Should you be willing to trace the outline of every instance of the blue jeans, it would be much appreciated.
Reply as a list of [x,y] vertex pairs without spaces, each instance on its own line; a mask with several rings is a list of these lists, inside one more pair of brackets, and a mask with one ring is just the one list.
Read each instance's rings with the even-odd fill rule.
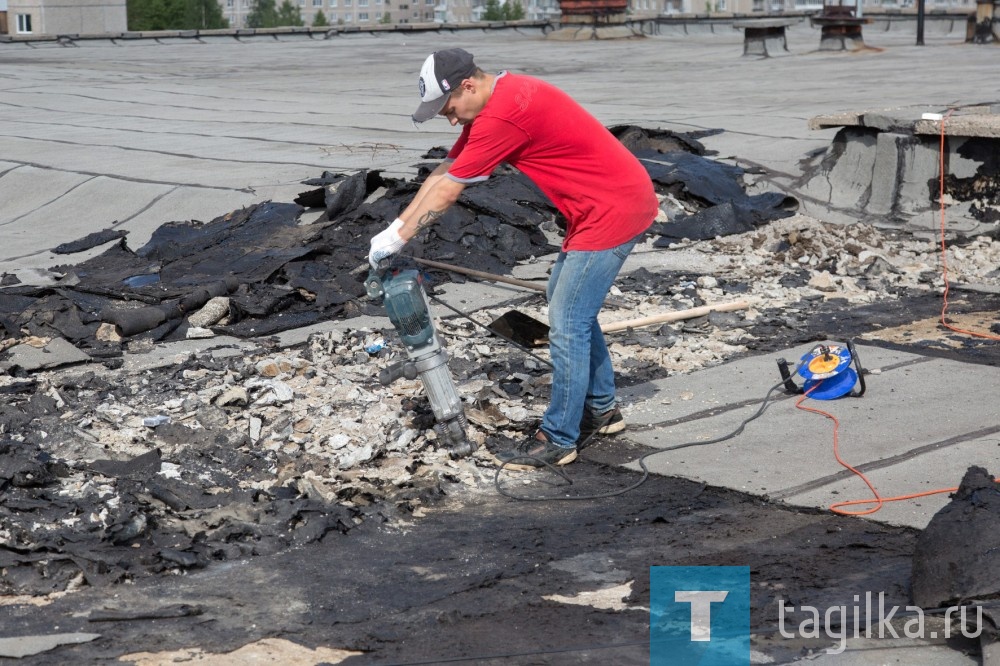
[[553,372],[550,404],[544,415],[541,428],[551,442],[559,446],[572,448],[580,435],[580,424],[585,408],[595,412],[603,412],[615,406],[615,383],[611,360],[597,317],[604,300],[625,260],[641,236],[609,250],[597,251],[573,251],[560,253],[554,265],[547,287],[549,307],[549,342]]

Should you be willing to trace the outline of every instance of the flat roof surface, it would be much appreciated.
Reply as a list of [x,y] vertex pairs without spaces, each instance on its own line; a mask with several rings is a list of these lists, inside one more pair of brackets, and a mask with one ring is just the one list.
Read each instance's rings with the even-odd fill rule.
[[[0,109],[0,224],[5,240],[1,258],[6,270],[43,269],[61,262],[47,249],[109,226],[129,231],[130,245],[138,248],[157,226],[174,220],[207,219],[262,200],[290,201],[303,187],[300,182],[327,170],[384,169],[387,174],[409,177],[429,147],[450,145],[458,131],[437,118],[416,129],[408,118],[417,103],[416,76],[428,52],[450,45],[470,49],[484,70],[508,69],[540,76],[566,89],[607,125],[632,124],[682,131],[713,131],[701,141],[721,158],[765,167],[779,185],[795,181],[803,157],[828,146],[837,129],[811,130],[807,122],[814,116],[871,108],[922,107],[937,113],[952,105],[979,103],[996,92],[985,83],[995,77],[995,48],[964,43],[965,25],[961,20],[928,21],[924,47],[915,46],[912,20],[882,32],[866,27],[866,44],[881,51],[845,52],[819,51],[819,31],[803,23],[788,29],[789,56],[777,58],[742,57],[743,33],[729,24],[661,26],[661,34],[641,39],[570,41],[546,40],[538,29],[425,33],[344,34],[325,41],[304,35],[129,40],[81,40],[68,47],[51,42],[1,44]],[[803,200],[804,212],[823,218]]]
[[[548,41],[539,31],[479,31],[342,35],[327,41],[296,35],[245,39],[84,41],[71,48],[53,44],[0,44],[0,215],[2,266],[27,281],[66,259],[51,253],[51,247],[109,227],[129,230],[128,245],[139,248],[156,228],[169,221],[209,219],[263,200],[289,201],[307,188],[300,183],[327,170],[383,169],[387,175],[410,178],[430,147],[450,145],[458,131],[439,119],[415,128],[408,117],[417,104],[416,75],[426,54],[441,47],[463,46],[488,70],[508,69],[543,77],[574,95],[605,124],[708,132],[701,141],[721,159],[765,167],[780,184],[801,177],[800,160],[828,146],[836,129],[810,130],[810,117],[867,108],[920,107],[932,113],[995,96],[996,48],[965,43],[964,21],[928,21],[925,46],[916,46],[912,22],[883,31],[865,27],[868,52],[819,52],[819,30],[800,23],[788,30],[789,55],[778,58],[742,57],[743,33],[729,25],[668,29],[639,40]],[[955,486],[970,463],[995,468],[1000,415],[996,400],[976,404],[967,397],[995,394],[997,369],[863,346],[858,348],[865,366],[877,370],[863,399],[844,398],[819,405],[838,416],[843,456],[866,470],[884,496]],[[867,489],[838,465],[830,449],[830,426],[820,417],[799,412],[786,396],[770,406],[764,418],[727,443],[653,456],[646,461],[652,472],[699,480],[804,507],[826,509],[833,502],[868,497]],[[654,449],[715,437],[734,429],[777,380],[776,358],[798,359],[812,344],[623,390],[628,419],[638,427],[627,437]],[[892,503],[868,519],[921,528],[948,499],[940,494],[917,502]],[[973,663],[958,653],[935,653],[927,664]],[[851,664],[868,663],[855,652]],[[822,210],[806,210],[822,220]]]
[[[827,147],[834,130],[809,130],[812,116],[853,108],[925,105],[929,111],[982,100],[982,83],[995,68],[995,49],[964,43],[964,26],[945,27],[931,21],[923,48],[903,31],[876,32],[865,40],[883,51],[818,52],[819,32],[802,24],[789,31],[790,57],[767,58],[741,57],[742,33],[729,26],[704,26],[701,34],[664,34],[640,39],[573,41],[546,40],[539,31],[359,34],[319,40],[299,35],[241,41],[229,37],[203,42],[82,40],[78,46],[0,44],[3,100],[0,104],[0,188],[3,268],[30,281],[31,271],[66,262],[50,248],[111,226],[129,231],[129,246],[139,247],[154,229],[169,221],[206,220],[263,200],[290,201],[306,188],[301,182],[328,170],[383,169],[389,175],[411,178],[429,148],[450,145],[459,131],[438,118],[416,128],[408,118],[417,101],[415,74],[427,52],[445,46],[467,47],[486,70],[513,69],[546,78],[578,97],[605,125],[630,124],[681,131],[709,131],[701,141],[718,156],[794,178],[803,155]],[[818,481],[833,471],[787,465],[769,479],[730,459],[744,474],[724,474],[715,462],[687,454],[688,463],[656,469],[821,507]],[[911,435],[893,444],[894,427],[880,433],[880,419],[857,435],[873,437],[872,445],[860,444],[865,460],[897,455],[914,448]],[[682,383],[703,382],[705,401],[723,403],[737,396],[715,395],[730,367],[685,376]],[[887,510],[878,517],[921,527],[941,502],[929,501],[916,514]],[[984,417],[996,424],[996,409],[934,432],[935,439],[978,429]],[[738,414],[713,418],[704,434],[689,425],[675,433],[681,437],[721,432]],[[647,420],[681,417],[680,409],[703,409],[698,401],[657,408]],[[936,465],[943,484],[955,481],[957,469]],[[753,361],[770,381],[774,358]],[[896,354],[877,363],[901,364],[908,355]],[[884,413],[895,419],[911,402]],[[965,379],[980,372],[974,366],[961,369]],[[734,445],[733,456],[758,449]],[[880,400],[874,387],[865,405]],[[669,380],[649,391],[669,390]],[[790,360],[805,352],[790,350]]]

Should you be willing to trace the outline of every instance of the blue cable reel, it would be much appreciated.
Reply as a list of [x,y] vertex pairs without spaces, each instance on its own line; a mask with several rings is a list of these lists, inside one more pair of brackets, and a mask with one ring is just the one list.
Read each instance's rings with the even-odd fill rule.
[[782,358],[777,361],[786,391],[792,394],[808,393],[809,397],[820,400],[833,400],[844,396],[861,397],[865,392],[864,372],[854,344],[849,341],[844,345],[834,344],[817,346],[802,356],[795,372],[805,380],[803,386],[799,387],[792,378],[786,360]]

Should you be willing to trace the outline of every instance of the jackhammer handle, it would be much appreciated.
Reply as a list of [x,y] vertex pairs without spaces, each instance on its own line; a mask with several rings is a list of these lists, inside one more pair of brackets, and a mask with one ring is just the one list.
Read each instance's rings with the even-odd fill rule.
[[383,386],[387,386],[402,377],[412,380],[418,376],[418,372],[414,363],[410,361],[406,360],[395,363],[379,372],[378,380]]

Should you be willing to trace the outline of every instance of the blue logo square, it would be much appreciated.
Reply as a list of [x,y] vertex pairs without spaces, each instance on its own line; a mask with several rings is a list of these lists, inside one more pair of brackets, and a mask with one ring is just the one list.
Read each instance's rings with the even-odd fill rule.
[[750,571],[748,566],[651,566],[650,572],[650,666],[750,666]]

